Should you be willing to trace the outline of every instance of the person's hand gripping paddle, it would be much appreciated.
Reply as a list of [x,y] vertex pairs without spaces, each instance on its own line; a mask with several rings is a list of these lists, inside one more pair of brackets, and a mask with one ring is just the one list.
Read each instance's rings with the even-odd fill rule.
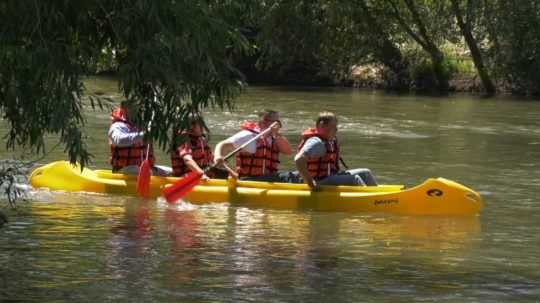
[[[166,187],[163,191],[163,195],[169,203],[173,203],[177,201],[183,197],[193,189],[197,185],[204,174],[214,167],[213,165],[206,168],[203,173],[192,171],[187,174],[182,178],[174,183],[170,186]],[[271,131],[273,127],[280,122],[274,122],[266,129],[225,156],[223,161],[225,161],[233,156],[238,152],[250,144]]]

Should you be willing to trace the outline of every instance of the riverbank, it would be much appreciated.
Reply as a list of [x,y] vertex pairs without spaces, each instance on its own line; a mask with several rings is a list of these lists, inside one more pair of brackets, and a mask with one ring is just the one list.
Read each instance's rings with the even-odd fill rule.
[[[386,79],[387,78],[386,73],[383,67],[378,65],[369,64],[365,65],[352,66],[349,79],[346,79],[341,85],[359,88],[382,90],[388,90],[389,88]],[[455,73],[449,81],[449,92],[464,93],[481,94],[483,90],[482,84],[479,78],[475,74],[467,73]],[[499,94],[512,94],[512,91],[507,87],[503,81],[494,81]],[[413,87],[410,91],[414,91]]]
[[[266,73],[262,72],[256,75],[250,74],[247,81],[250,86],[257,86],[308,87],[348,87],[372,90],[389,91],[395,90],[387,84],[385,80],[384,72],[376,67],[369,65],[364,66],[353,67],[350,75],[338,81],[325,77],[320,77],[315,79],[287,78],[282,78],[270,76]],[[482,93],[482,85],[479,79],[475,76],[463,74],[455,77],[449,80],[450,88],[449,92],[462,93],[469,93],[477,95]],[[504,85],[500,82],[496,82],[499,94],[504,95],[509,95],[513,93]],[[95,76],[100,77],[114,79],[116,78],[116,73],[108,71]],[[422,94],[422,91],[416,91],[410,88],[409,93],[418,93]]]

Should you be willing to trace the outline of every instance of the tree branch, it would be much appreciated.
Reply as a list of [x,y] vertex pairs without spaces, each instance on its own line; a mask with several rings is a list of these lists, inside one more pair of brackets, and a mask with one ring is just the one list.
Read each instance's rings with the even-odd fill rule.
[[429,48],[428,47],[427,43],[419,35],[415,33],[413,29],[407,25],[407,24],[400,14],[396,5],[394,1],[392,0],[388,0],[393,9],[393,15],[395,16],[399,23],[410,36],[425,49]]
[[413,0],[404,0],[405,3],[407,7],[411,13],[413,18],[413,20],[416,24],[418,26],[419,34],[423,39],[425,45],[427,46],[426,49],[432,49],[436,48],[432,41],[427,32],[427,30],[420,16],[420,15],[415,6]]

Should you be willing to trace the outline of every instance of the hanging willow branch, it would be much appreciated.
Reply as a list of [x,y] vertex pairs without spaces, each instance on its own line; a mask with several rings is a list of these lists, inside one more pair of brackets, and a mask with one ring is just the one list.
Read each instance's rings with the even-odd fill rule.
[[[235,54],[244,52],[248,47],[246,39],[232,23],[234,19],[223,13],[235,7],[228,1],[179,1],[127,0],[49,1],[21,0],[17,1],[1,1],[0,9],[0,116],[8,124],[7,147],[11,149],[19,147],[43,153],[45,148],[44,137],[49,134],[58,135],[71,162],[79,162],[84,167],[93,156],[87,152],[84,129],[85,123],[83,97],[86,91],[82,81],[86,75],[95,73],[104,55],[114,53],[108,58],[113,60],[120,89],[125,99],[139,106],[139,126],[146,125],[155,113],[151,136],[163,149],[167,149],[172,140],[172,128],[185,122],[186,111],[199,113],[209,106],[229,107],[244,85],[244,77],[234,66],[231,59]],[[160,92],[159,99],[153,101],[156,89]]]

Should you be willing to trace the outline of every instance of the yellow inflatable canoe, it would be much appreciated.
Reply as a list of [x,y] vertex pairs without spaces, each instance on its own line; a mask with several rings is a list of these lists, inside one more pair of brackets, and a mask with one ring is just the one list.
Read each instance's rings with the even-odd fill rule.
[[[402,185],[382,185],[369,187],[351,186],[323,186],[322,192],[311,192],[306,184],[296,184],[226,180],[212,180],[197,185],[184,199],[194,204],[218,203],[229,202],[234,205],[283,209],[309,209],[325,211],[362,212],[384,212],[415,215],[470,215],[478,213],[482,206],[481,196],[471,189],[452,181],[442,178],[427,180],[414,188],[404,189]],[[82,171],[78,165],[74,166],[65,161],[57,161],[35,169],[30,176],[30,184],[36,188],[48,188],[52,190],[75,191],[129,195],[136,195],[136,176],[111,173],[107,170],[92,170],[85,167]],[[159,197],[163,188],[179,179],[172,177],[151,177],[151,197]]]

